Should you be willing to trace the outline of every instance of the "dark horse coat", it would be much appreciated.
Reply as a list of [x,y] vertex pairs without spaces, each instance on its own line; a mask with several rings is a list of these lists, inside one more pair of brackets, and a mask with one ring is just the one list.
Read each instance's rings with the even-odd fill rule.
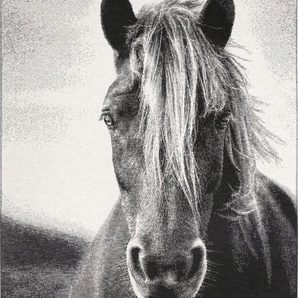
[[120,190],[120,200],[94,240],[82,263],[72,287],[70,297],[135,297],[141,298],[244,297],[296,297],[296,212],[291,197],[277,185],[256,170],[255,161],[256,157],[275,158],[266,138],[272,136],[262,125],[255,113],[253,101],[246,91],[246,82],[235,59],[226,49],[234,21],[234,4],[232,0],[208,0],[202,7],[195,1],[166,1],[155,6],[144,8],[136,18],[129,3],[125,0],[104,0],[102,6],[102,23],[105,34],[114,51],[117,77],[111,86],[105,99],[101,117],[107,125],[111,136],[114,167]]
[[[260,176],[258,196],[259,214],[252,213],[248,215],[232,218],[222,216],[214,209],[208,232],[207,242],[211,243],[209,261],[218,265],[213,268],[216,272],[206,286],[200,292],[200,297],[208,297],[212,298],[221,297],[252,297],[269,298],[296,297],[296,214],[292,198],[277,185],[264,176]],[[86,255],[72,288],[71,297],[134,297],[126,267],[126,247],[130,237],[120,202],[118,202],[91,245]],[[267,238],[270,257],[266,261],[264,248],[261,237]],[[266,266],[271,266],[271,279],[269,284]],[[263,236],[257,233],[261,221],[263,225]]]

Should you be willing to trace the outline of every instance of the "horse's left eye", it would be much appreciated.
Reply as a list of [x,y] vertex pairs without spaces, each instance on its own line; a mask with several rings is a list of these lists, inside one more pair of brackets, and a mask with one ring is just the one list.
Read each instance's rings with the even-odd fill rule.
[[229,111],[223,111],[223,112],[219,114],[216,120],[216,128],[222,130],[226,128],[229,122],[232,115],[233,114]]

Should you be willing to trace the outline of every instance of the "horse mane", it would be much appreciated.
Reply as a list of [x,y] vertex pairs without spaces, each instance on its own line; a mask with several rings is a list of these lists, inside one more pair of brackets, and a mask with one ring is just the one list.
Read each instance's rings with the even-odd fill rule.
[[200,185],[198,170],[195,158],[194,146],[197,133],[198,119],[212,113],[220,112],[228,103],[234,117],[226,130],[225,151],[234,167],[235,172],[239,181],[239,187],[233,191],[233,208],[245,212],[254,205],[256,190],[256,169],[255,160],[260,157],[271,160],[276,158],[276,153],[271,149],[268,139],[275,137],[265,129],[261,121],[256,114],[256,103],[247,91],[247,81],[240,66],[233,55],[226,49],[222,49],[212,46],[201,31],[199,13],[202,6],[198,1],[187,1],[172,0],[145,7],[139,12],[137,24],[129,28],[128,39],[128,45],[130,49],[130,64],[134,75],[134,79],[139,81],[140,96],[141,130],[144,136],[144,153],[147,172],[147,183],[156,191],[156,195],[162,195],[167,175],[174,177],[195,212],[200,194],[196,192]]

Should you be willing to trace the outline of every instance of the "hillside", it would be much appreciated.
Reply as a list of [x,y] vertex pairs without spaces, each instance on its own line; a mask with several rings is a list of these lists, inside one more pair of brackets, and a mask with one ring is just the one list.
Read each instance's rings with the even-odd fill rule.
[[1,254],[2,264],[1,297],[13,298],[22,297],[67,297],[67,293],[77,267],[88,244],[83,239],[54,231],[38,228],[28,225],[18,223],[7,217],[2,216],[1,225]]

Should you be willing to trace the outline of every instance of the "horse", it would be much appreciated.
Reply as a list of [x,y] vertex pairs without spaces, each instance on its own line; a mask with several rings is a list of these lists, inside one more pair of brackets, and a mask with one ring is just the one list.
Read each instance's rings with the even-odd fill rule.
[[256,102],[247,90],[247,81],[240,63],[229,51],[230,38],[235,17],[235,6],[232,0],[208,0],[204,3],[194,0],[170,0],[145,6],[136,17],[128,0],[103,0],[101,7],[101,17],[104,34],[113,50],[117,77],[110,87],[104,101],[101,118],[105,122],[111,137],[114,169],[120,191],[120,197],[111,213],[90,246],[81,264],[70,291],[69,297],[136,297],[140,298],[245,297],[296,297],[296,208],[292,195],[256,169],[256,159],[263,158],[272,162],[277,158],[269,143],[274,136],[264,126],[258,116]]

